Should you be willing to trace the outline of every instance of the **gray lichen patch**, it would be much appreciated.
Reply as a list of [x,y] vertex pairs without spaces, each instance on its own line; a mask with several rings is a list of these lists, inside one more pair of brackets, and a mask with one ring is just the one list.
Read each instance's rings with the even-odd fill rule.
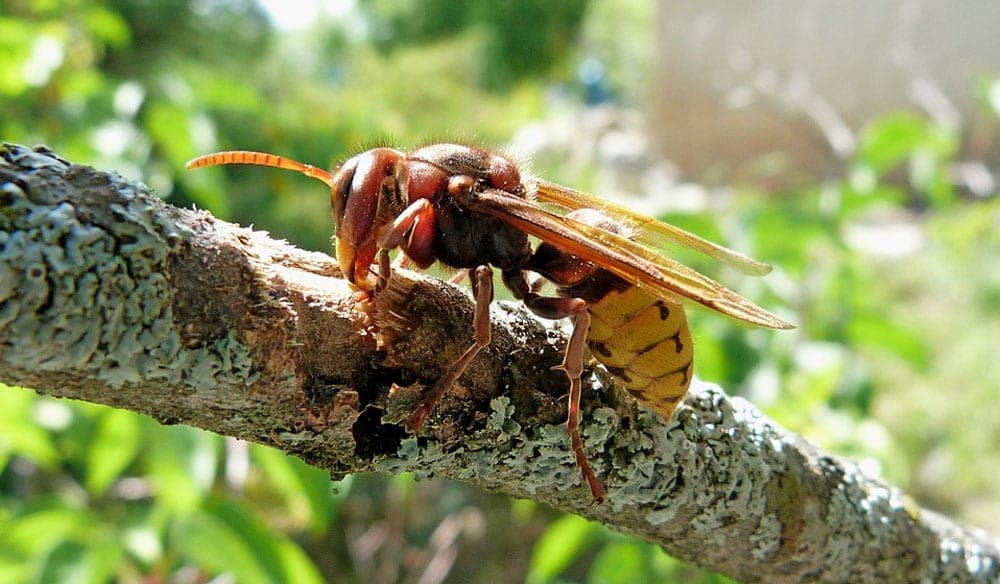
[[491,400],[490,407],[492,412],[488,419],[488,428],[499,433],[503,436],[520,433],[521,429],[521,425],[512,417],[516,407],[511,405],[509,397],[505,396],[501,396]]
[[[253,369],[248,349],[231,335],[208,340],[199,346],[184,346],[173,316],[169,261],[193,234],[181,231],[163,218],[163,203],[115,174],[86,173],[49,154],[31,151],[19,146],[5,145],[0,152],[0,359],[16,369],[26,371],[77,371],[114,387],[148,381],[183,382],[197,389],[206,389],[220,374],[252,382]],[[69,190],[53,187],[54,182],[88,180],[84,185],[72,183],[85,199],[100,199],[101,205],[54,197],[50,193]]]
[[[444,450],[439,442],[423,438],[411,437],[403,440],[395,455],[377,462],[377,469],[393,472],[411,471],[419,478],[441,476],[478,484],[491,489],[504,491],[519,496],[535,496],[553,492],[586,492],[580,480],[580,473],[569,445],[569,438],[564,425],[546,424],[526,425],[516,421],[514,407],[507,396],[501,396],[491,401],[491,412],[485,428],[466,438],[462,447],[449,451]],[[582,433],[587,451],[601,451],[603,437],[610,431],[603,425],[616,422],[608,419],[594,423],[588,419]],[[581,498],[590,496],[582,493]]]
[[[580,427],[589,461],[607,488],[609,500],[592,514],[634,514],[650,531],[669,526],[695,541],[712,542],[727,535],[723,527],[736,520],[752,525],[751,517],[763,517],[756,532],[747,533],[761,558],[781,547],[784,520],[755,489],[767,484],[781,471],[783,441],[776,429],[760,422],[760,414],[744,400],[727,400],[718,388],[697,382],[692,392],[669,423],[642,407],[635,416],[625,420],[609,406],[585,410]],[[424,438],[406,438],[395,456],[379,462],[379,468],[392,471],[413,471],[419,476],[446,476],[545,500],[577,497],[580,510],[586,510],[590,498],[575,461],[564,424],[523,424],[507,396],[493,398],[486,428],[463,442],[463,448],[447,453],[435,441]]]
[[[690,487],[698,483],[699,477],[680,478],[679,469],[687,473],[700,469],[706,471],[718,467],[718,458],[725,457],[733,438],[728,426],[717,424],[708,431],[698,421],[708,415],[689,405],[682,421],[665,422],[649,411],[641,410],[636,417],[626,421],[611,407],[599,407],[586,410],[581,421],[581,435],[592,466],[605,483],[610,497],[604,508],[609,513],[642,509],[642,516],[652,527],[672,520],[680,509],[689,509],[704,503],[701,492]],[[526,424],[516,414],[509,398],[503,395],[491,401],[491,409],[486,428],[463,441],[464,448],[449,452],[442,450],[439,443],[426,438],[408,438],[394,456],[381,461],[378,468],[393,471],[413,471],[419,476],[442,476],[474,482],[520,495],[544,499],[576,497],[582,509],[591,502],[571,449],[564,424]],[[717,491],[733,494],[729,501],[742,497],[749,498],[749,481],[735,472],[713,480],[725,482]],[[718,513],[719,502],[714,509],[692,519],[692,528],[710,535]],[[706,432],[710,433],[705,448],[693,441]],[[714,397],[704,407],[719,406]]]

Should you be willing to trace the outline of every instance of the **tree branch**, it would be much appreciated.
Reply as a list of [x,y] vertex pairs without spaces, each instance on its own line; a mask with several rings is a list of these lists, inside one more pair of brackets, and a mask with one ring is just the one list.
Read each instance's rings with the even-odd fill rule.
[[697,381],[670,424],[618,396],[598,370],[587,381],[582,430],[588,456],[610,492],[607,504],[591,507],[563,429],[565,376],[549,369],[561,359],[564,337],[528,315],[518,303],[496,303],[492,308],[493,342],[443,400],[419,437],[406,434],[401,425],[423,391],[471,341],[471,302],[465,293],[439,281],[400,270],[375,301],[359,302],[328,256],[300,250],[263,234],[216,220],[206,212],[175,208],[150,195],[144,185],[60,159],[52,153],[5,144],[0,157],[0,382],[145,413],[167,424],[182,423],[274,446],[338,475],[375,470],[444,477],[543,502],[659,544],[673,555],[746,581],[996,581],[1000,576],[1000,552],[987,535],[923,510],[897,490],[863,474],[856,465],[823,452],[772,424],[748,402]]

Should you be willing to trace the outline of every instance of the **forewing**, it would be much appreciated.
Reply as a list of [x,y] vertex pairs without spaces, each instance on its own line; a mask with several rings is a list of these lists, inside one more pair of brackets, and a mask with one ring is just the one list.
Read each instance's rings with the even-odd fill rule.
[[654,249],[662,249],[666,242],[677,244],[700,252],[724,263],[748,275],[764,275],[772,271],[769,265],[714,243],[677,227],[650,217],[608,200],[539,179],[533,180],[538,201],[555,205],[567,210],[586,208],[599,210],[624,223],[635,231],[635,240],[647,244]]
[[501,191],[487,189],[480,192],[468,203],[471,209],[499,218],[525,232],[612,272],[635,285],[647,288],[657,295],[671,299],[679,295],[740,320],[760,326],[782,329],[793,328],[790,324],[724,287],[717,282],[671,259],[661,255],[641,244],[605,230],[568,219],[537,204]]

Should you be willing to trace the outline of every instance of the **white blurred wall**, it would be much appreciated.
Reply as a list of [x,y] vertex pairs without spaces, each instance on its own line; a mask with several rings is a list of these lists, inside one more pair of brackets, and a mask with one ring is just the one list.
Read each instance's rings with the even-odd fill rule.
[[834,171],[853,150],[861,124],[889,110],[908,109],[924,112],[936,120],[960,128],[965,137],[965,154],[984,161],[996,171],[1000,154],[996,116],[972,96],[979,78],[1000,75],[1000,0],[758,0],[659,0],[656,27],[658,61],[651,100],[652,132],[661,151],[692,178],[721,180],[801,171],[814,176]]

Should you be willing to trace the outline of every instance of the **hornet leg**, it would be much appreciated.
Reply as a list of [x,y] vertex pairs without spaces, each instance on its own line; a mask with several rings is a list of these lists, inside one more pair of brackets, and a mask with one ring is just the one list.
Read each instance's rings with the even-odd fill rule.
[[490,266],[482,265],[469,272],[476,303],[473,323],[475,340],[459,359],[455,361],[433,387],[431,391],[423,400],[407,421],[407,427],[414,432],[420,429],[443,395],[460,377],[477,354],[491,343],[491,334],[489,308],[493,298],[493,274]]
[[[412,203],[397,216],[388,230],[383,233],[378,243],[379,253],[379,273],[376,286],[377,291],[384,290],[391,275],[391,266],[389,251],[398,248],[406,242],[408,247],[414,239],[414,232],[422,223],[432,228],[433,224],[433,210],[430,201],[426,199],[419,199]],[[426,228],[422,228],[416,239],[422,244],[429,245],[429,235],[425,233]]]
[[568,404],[567,429],[575,457],[584,479],[590,488],[592,496],[592,504],[602,503],[607,497],[606,491],[590,466],[585,453],[579,430],[579,416],[582,387],[583,360],[585,343],[590,326],[590,315],[585,301],[579,298],[543,297],[531,291],[522,271],[504,271],[504,283],[511,289],[514,296],[520,298],[532,312],[544,318],[555,319],[570,317],[573,323],[573,330],[567,345],[563,363],[553,368],[563,371],[569,379],[570,385]]

